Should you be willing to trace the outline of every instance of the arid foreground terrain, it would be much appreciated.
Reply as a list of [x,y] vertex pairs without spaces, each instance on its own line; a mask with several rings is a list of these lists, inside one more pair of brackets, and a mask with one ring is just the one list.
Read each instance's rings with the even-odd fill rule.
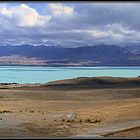
[[140,78],[117,78],[109,77],[87,78],[82,77],[73,79],[58,81],[51,82],[47,84],[34,84],[36,85],[29,84],[25,85],[17,84],[0,84],[0,137],[43,137],[68,137],[68,138],[80,136],[99,137],[140,137]]

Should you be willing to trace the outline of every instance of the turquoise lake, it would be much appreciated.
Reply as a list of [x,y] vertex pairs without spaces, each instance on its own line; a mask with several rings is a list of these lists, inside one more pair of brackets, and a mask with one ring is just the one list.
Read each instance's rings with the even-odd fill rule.
[[0,66],[0,83],[45,83],[56,80],[66,79],[80,77],[90,77],[105,76],[124,77],[136,77],[140,76],[140,67],[109,67],[111,66],[105,67],[46,67],[20,66]]

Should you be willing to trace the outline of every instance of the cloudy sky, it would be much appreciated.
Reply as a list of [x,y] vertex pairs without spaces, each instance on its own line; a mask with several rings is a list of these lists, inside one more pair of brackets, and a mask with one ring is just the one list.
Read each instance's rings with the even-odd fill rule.
[[140,43],[140,3],[90,3],[86,2],[82,3],[66,2],[53,3],[47,2],[17,2],[10,2],[4,3],[3,1],[0,5],[0,45],[11,45],[29,44],[38,45],[42,44],[49,45],[60,45],[66,47],[74,47],[88,45],[103,44],[126,45],[132,43]]

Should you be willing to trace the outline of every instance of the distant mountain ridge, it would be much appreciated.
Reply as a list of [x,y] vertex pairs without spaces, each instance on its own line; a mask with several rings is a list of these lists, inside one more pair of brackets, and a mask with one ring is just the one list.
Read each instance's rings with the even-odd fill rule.
[[38,46],[28,45],[22,45],[18,46],[0,46],[0,65],[33,65],[54,66],[140,66],[140,53],[133,51],[133,47],[127,49],[127,47],[123,47],[112,45],[104,45],[88,46],[73,48],[69,48],[58,46],[46,46],[42,45]]
[[133,53],[137,55],[140,55],[140,45],[136,45],[134,46],[127,46],[127,49]]

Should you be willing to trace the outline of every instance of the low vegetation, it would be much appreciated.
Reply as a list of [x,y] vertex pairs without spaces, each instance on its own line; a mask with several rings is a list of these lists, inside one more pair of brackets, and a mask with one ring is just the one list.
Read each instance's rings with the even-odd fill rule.
[[12,111],[4,110],[2,111],[0,111],[0,114],[7,113],[12,113]]
[[[63,122],[72,123],[101,123],[102,121],[102,119],[100,118],[93,118],[79,119],[65,119],[63,118],[59,121]],[[56,119],[55,121],[57,121]]]

